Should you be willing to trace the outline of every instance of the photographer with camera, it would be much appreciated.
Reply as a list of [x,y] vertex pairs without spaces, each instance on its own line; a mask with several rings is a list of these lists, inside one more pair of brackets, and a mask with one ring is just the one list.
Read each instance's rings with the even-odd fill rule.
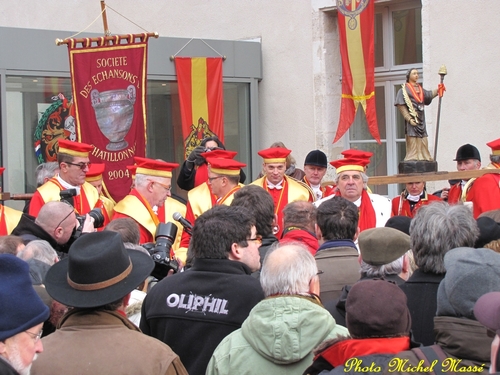
[[69,246],[76,238],[78,233],[85,233],[94,232],[94,219],[87,214],[81,218],[82,222],[77,220],[77,216],[73,207],[64,201],[51,201],[43,205],[36,218],[27,214],[22,215],[18,225],[11,234],[21,237],[26,244],[34,240],[45,240],[57,251],[59,256],[63,253],[67,253]]
[[141,157],[134,157],[137,167],[136,169],[135,186],[128,195],[115,205],[113,219],[128,217],[132,218],[139,224],[140,232],[140,244],[153,242],[156,235],[156,230],[160,221],[157,215],[153,210],[154,206],[161,207],[166,203],[166,199],[171,196],[171,186],[172,170],[178,167],[178,164],[165,162]]
[[177,353],[190,374],[204,374],[212,353],[225,336],[239,328],[253,307],[265,297],[258,280],[250,274],[260,268],[259,248],[261,239],[256,233],[255,220],[246,208],[221,205],[208,210],[199,217],[194,225],[190,251],[194,254],[194,264],[188,271],[175,274],[162,280],[151,289],[143,302],[140,327],[143,332],[166,343]]
[[[203,139],[200,144],[193,149],[182,165],[177,180],[177,185],[182,189],[188,191],[207,181],[208,177],[207,162],[205,153],[217,150],[227,150],[218,137],[214,135]],[[241,169],[239,182],[244,183],[246,178],[245,173]]]
[[53,374],[78,374],[82,375],[113,374],[184,375],[188,374],[178,357],[168,346],[141,333],[139,329],[125,317],[127,307],[130,302],[132,291],[146,279],[153,268],[153,262],[148,255],[135,250],[126,250],[119,234],[108,231],[104,231],[83,236],[72,245],[67,258],[57,263],[49,269],[45,281],[46,290],[53,299],[67,306],[74,307],[60,319],[58,330],[42,339],[44,350],[33,366],[33,373],[38,375]]
[[44,204],[51,201],[57,201],[61,200],[60,193],[63,190],[75,189],[76,194],[73,198],[73,205],[78,215],[85,215],[95,207],[99,199],[99,195],[96,189],[92,185],[85,181],[85,177],[89,170],[91,164],[89,158],[89,153],[93,150],[93,146],[87,144],[74,142],[63,139],[59,139],[58,143],[57,162],[58,160],[60,170],[58,174],[39,187],[38,187],[31,200],[29,210],[30,215],[36,217]]

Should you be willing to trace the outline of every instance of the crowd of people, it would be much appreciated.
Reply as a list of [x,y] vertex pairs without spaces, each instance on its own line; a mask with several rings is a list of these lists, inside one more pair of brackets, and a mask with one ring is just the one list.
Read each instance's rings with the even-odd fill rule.
[[[37,190],[22,212],[0,206],[0,374],[236,374],[493,373],[500,370],[500,175],[490,169],[500,169],[500,138],[487,144],[492,150],[487,173],[479,177],[450,182],[450,188],[431,195],[422,179],[407,183],[403,192],[392,200],[369,191],[366,169],[373,154],[360,150],[344,150],[340,159],[329,161],[325,153],[317,149],[306,154],[302,170],[281,141],[257,153],[263,159],[261,176],[248,184],[236,151],[227,150],[217,137],[209,137],[191,152],[177,174],[177,186],[187,191],[187,201],[171,193],[173,175],[180,164],[140,157],[128,168],[134,178],[128,195],[115,203],[103,181],[104,165],[89,163],[92,146],[60,139],[56,163],[46,163],[37,168]],[[481,169],[481,157],[477,148],[469,143],[458,148],[455,159],[459,171]],[[329,164],[336,169],[332,183],[323,182]]]

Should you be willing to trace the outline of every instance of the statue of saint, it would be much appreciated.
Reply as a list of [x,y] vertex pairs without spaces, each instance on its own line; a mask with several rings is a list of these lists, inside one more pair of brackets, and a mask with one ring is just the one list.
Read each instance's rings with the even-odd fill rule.
[[428,148],[428,135],[426,129],[424,106],[429,105],[438,94],[442,96],[445,90],[444,84],[440,83],[437,88],[431,91],[423,89],[422,86],[417,83],[419,76],[417,69],[413,68],[406,73],[406,82],[397,93],[395,105],[403,116],[405,121],[406,152],[405,161],[413,160],[420,161],[433,161]]

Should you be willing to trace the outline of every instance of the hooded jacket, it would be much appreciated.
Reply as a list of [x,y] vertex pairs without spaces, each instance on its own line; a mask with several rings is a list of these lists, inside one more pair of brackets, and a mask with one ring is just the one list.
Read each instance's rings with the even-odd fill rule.
[[326,340],[348,335],[347,328],[338,325],[328,312],[314,299],[301,296],[278,296],[267,298],[256,305],[252,310],[240,329],[227,336],[219,345],[213,354],[207,369],[206,375],[219,374],[301,374],[312,363],[313,357],[312,350],[321,343]]
[[[444,371],[450,373],[462,373],[487,374],[490,364],[490,350],[492,339],[486,334],[486,328],[478,322],[474,320],[463,318],[444,316],[438,316],[434,318],[434,328],[436,335],[436,343],[442,350],[445,356],[449,360],[440,362]],[[414,351],[405,351],[399,353],[394,357],[398,359],[390,364],[384,374],[406,374],[411,371],[411,367],[416,368],[421,360]]]
[[53,237],[40,226],[35,222],[36,217],[26,214],[22,214],[21,218],[18,224],[14,229],[11,234],[21,237],[23,239],[24,245],[34,240],[44,240],[48,242],[56,251],[61,252],[67,252],[69,247],[65,246],[59,245]]

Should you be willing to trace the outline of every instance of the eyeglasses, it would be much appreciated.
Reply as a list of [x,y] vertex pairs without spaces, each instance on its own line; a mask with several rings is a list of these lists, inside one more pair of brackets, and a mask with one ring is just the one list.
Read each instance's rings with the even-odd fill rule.
[[75,211],[73,210],[69,212],[59,223],[55,228],[55,229],[61,226],[61,224]]
[[261,245],[262,243],[262,236],[257,234],[255,238],[248,238],[245,240],[250,241],[251,241],[257,244]]
[[170,192],[171,190],[171,186],[168,186],[159,182],[151,180],[148,180],[154,184],[157,184],[161,186],[166,190]]
[[34,341],[36,343],[40,340],[43,333],[43,330],[39,330],[41,331],[37,334],[27,331],[23,331],[26,333],[30,335],[30,336]]
[[315,277],[320,275],[324,273],[325,272],[321,270],[317,270],[319,271],[314,275],[311,277],[311,281],[313,281]]
[[208,180],[209,183],[213,183],[211,182],[216,179],[223,178],[223,176],[217,176],[215,177],[209,177]]
[[64,162],[66,163],[66,164],[79,167],[82,171],[83,170],[87,168],[91,168],[90,167],[92,163],[91,162],[83,163],[85,162],[79,163]]

